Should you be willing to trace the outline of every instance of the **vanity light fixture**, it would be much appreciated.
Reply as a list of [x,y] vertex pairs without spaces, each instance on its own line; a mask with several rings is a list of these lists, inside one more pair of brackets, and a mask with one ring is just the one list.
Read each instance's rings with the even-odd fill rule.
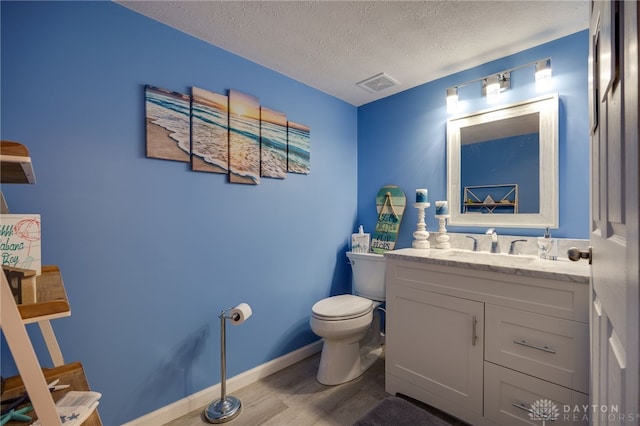
[[451,87],[447,89],[447,96],[446,100],[447,104],[447,111],[451,113],[456,112],[458,107],[458,88],[456,87]]
[[452,113],[457,112],[458,102],[458,88],[479,82],[482,82],[482,94],[486,96],[488,103],[496,103],[499,99],[500,93],[511,88],[511,72],[535,65],[535,78],[537,91],[541,92],[548,91],[551,87],[552,82],[551,75],[551,58],[547,58],[526,64],[473,80],[454,86],[447,88],[447,112]]
[[498,74],[486,77],[482,82],[483,94],[486,95],[488,103],[494,104],[498,102],[500,97],[500,92],[510,89],[510,72],[506,71]]
[[499,100],[500,90],[500,83],[498,75],[494,75],[489,77],[483,81],[483,85],[485,88],[485,93],[487,98],[487,102],[491,103],[495,103]]
[[542,92],[547,91],[551,89],[552,75],[550,60],[549,58],[536,62],[535,69],[535,74],[536,88],[538,92]]

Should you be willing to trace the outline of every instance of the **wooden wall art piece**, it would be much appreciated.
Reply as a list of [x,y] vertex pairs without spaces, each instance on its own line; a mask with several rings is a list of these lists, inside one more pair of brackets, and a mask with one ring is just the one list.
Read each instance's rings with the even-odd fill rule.
[[148,85],[145,88],[146,130],[146,157],[186,162],[190,162],[190,96]]
[[216,173],[229,173],[229,146],[228,123],[229,119],[228,108],[228,96],[193,87],[192,91],[191,114],[191,158],[192,170]]
[[294,173],[309,174],[310,170],[310,128],[305,125],[288,121],[288,171]]
[[285,178],[287,171],[287,120],[285,114],[262,106],[261,111],[261,176],[272,178]]
[[229,180],[234,183],[253,184],[258,184],[260,179],[260,106],[258,98],[235,90],[229,90]]

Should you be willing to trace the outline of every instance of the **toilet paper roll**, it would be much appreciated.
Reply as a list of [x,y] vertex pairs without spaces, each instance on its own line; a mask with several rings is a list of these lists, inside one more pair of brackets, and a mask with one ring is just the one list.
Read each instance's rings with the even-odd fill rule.
[[239,325],[245,322],[252,314],[252,310],[250,306],[246,303],[241,303],[230,310],[229,313],[230,320],[233,325]]

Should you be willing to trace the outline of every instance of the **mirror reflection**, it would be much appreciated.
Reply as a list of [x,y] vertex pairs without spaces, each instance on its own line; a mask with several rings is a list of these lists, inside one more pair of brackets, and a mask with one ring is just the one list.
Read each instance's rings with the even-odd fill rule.
[[466,115],[449,120],[447,126],[448,192],[452,225],[527,227],[558,227],[558,167],[557,163],[558,149],[558,98],[556,94]]
[[539,213],[539,112],[460,128],[460,149],[462,198],[463,200],[462,213],[487,213],[502,214]]

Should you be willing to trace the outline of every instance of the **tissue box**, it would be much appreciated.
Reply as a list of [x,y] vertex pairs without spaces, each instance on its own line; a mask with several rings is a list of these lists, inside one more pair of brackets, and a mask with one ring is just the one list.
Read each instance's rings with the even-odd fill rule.
[[36,214],[0,214],[0,263],[14,268],[18,268],[35,270],[37,275],[41,274],[41,226],[40,215]]
[[370,246],[370,234],[366,233],[355,233],[357,234],[352,234],[352,238],[351,251],[354,253],[368,253]]

